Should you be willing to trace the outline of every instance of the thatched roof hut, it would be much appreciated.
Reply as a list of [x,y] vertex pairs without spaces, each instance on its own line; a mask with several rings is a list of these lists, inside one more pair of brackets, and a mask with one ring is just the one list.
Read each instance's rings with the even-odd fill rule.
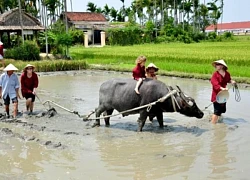
[[[0,14],[0,39],[5,31],[9,37],[11,32],[15,32],[19,35],[21,35],[21,30],[20,15],[18,7],[2,14]],[[37,33],[37,31],[40,31],[45,29],[39,21],[39,20],[28,13],[22,11],[22,21],[24,33],[26,35],[33,35]]]

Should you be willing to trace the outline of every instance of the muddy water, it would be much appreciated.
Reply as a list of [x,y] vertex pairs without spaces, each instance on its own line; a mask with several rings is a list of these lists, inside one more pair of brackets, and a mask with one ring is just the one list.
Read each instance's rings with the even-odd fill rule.
[[[176,113],[164,113],[164,119],[165,129],[159,129],[156,121],[146,123],[142,133],[137,133],[137,114],[125,117],[118,116],[111,118],[111,125],[108,129],[101,121],[102,126],[97,128],[91,128],[92,122],[83,122],[78,117],[52,105],[57,110],[58,114],[52,118],[44,117],[40,118],[23,116],[19,122],[0,122],[0,179],[63,179],[138,179],[147,180],[156,179],[248,179],[250,174],[249,169],[250,158],[249,154],[250,148],[249,114],[248,109],[250,105],[250,90],[242,86],[240,90],[242,99],[240,103],[234,100],[234,94],[231,88],[227,112],[224,116],[223,123],[212,125],[208,122],[212,111],[212,105],[205,112],[204,119],[188,118]],[[48,99],[56,102],[71,110],[75,110],[84,115],[95,108],[98,103],[98,90],[102,82],[113,77],[128,77],[132,75],[110,72],[97,72],[85,71],[80,73],[70,72],[59,73],[55,76],[44,74],[40,76],[39,98],[43,101]],[[189,95],[195,98],[199,107],[203,109],[210,104],[210,94],[211,88],[209,82],[189,79],[159,77],[160,80],[170,85],[178,85]],[[35,106],[36,112],[46,110],[37,99]],[[25,100],[20,100],[19,111],[24,111]]]

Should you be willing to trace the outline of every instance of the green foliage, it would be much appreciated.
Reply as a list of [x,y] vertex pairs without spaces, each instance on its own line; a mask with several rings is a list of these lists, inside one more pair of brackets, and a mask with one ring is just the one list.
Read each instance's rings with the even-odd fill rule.
[[215,41],[217,37],[217,33],[215,32],[209,32],[208,35],[208,40],[214,41],[214,39]]
[[196,34],[192,34],[192,38],[194,42],[199,42],[206,39],[206,34],[204,33],[194,33]]
[[20,45],[19,47],[15,47],[6,51],[5,56],[5,58],[13,59],[18,60],[29,61],[40,60],[40,55],[39,57],[40,51],[40,50],[36,42],[32,41],[25,41],[24,44]]
[[224,38],[227,39],[233,39],[233,35],[234,37],[233,33],[229,32],[224,32],[223,35]]
[[56,45],[67,46],[71,46],[72,44],[72,42],[73,40],[71,35],[66,33],[62,33],[64,34],[58,34],[56,35],[56,39],[55,43]]
[[70,28],[69,33],[72,38],[72,44],[83,44],[84,42],[84,32],[80,30],[75,29],[71,29]]
[[136,26],[130,26],[128,27],[122,28],[118,28],[108,29],[108,38],[111,45],[122,45],[120,46],[139,44],[144,43],[150,41],[151,32]]
[[161,43],[167,43],[176,41],[176,37],[175,39],[172,35],[172,37],[163,35],[164,36],[158,36],[155,40],[155,42],[156,44]]

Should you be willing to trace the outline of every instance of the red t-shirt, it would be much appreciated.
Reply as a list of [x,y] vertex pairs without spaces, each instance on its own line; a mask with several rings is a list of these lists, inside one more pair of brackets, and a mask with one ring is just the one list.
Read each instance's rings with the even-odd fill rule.
[[4,56],[3,49],[3,45],[0,45],[0,53],[3,57]]
[[213,73],[211,80],[212,87],[212,91],[211,102],[214,102],[216,100],[216,96],[220,91],[220,87],[226,88],[228,82],[229,83],[231,81],[231,77],[229,72],[227,71],[225,71],[225,75],[224,77],[217,71]]
[[22,96],[25,97],[27,93],[28,94],[29,94],[33,92],[33,89],[38,87],[38,77],[36,73],[34,72],[32,72],[32,77],[28,78],[27,75],[27,74],[25,71],[23,74],[22,72],[21,79],[21,88]]
[[135,80],[138,80],[140,78],[146,78],[145,66],[141,67],[140,64],[136,64],[138,65],[134,68],[133,67],[133,71],[131,72],[133,72],[133,76]]

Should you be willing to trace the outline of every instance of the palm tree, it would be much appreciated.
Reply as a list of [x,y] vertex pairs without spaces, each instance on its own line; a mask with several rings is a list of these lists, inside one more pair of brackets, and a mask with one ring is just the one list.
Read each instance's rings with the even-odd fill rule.
[[108,5],[106,4],[103,9],[102,12],[107,20],[109,21],[110,19],[109,14],[110,16],[110,9]]
[[221,13],[221,26],[223,22],[223,14],[224,10],[223,12],[224,8],[224,0],[221,0],[221,7],[220,5]]
[[92,12],[96,12],[97,8],[97,7],[98,6],[91,2],[88,2],[87,7],[87,11]]
[[216,4],[217,0],[213,1],[215,2],[211,2],[207,3],[208,7],[209,10],[212,11],[210,14],[212,21],[213,24],[215,28],[214,29],[215,32],[217,32],[217,27],[218,21],[221,16],[222,12],[220,10],[220,6],[219,8]]
[[125,3],[124,5],[125,0],[120,0],[122,3],[123,4],[122,7],[121,15],[123,16],[122,19],[123,22],[125,22]]
[[96,10],[97,13],[102,13],[103,11],[101,7],[98,7]]
[[60,1],[58,0],[44,0],[44,4],[47,8],[47,11],[49,11],[48,17],[49,15],[51,22],[52,25],[56,20],[56,10],[60,5]]
[[200,22],[202,32],[205,33],[206,26],[207,28],[210,24],[209,11],[208,7],[204,4],[201,4],[199,9],[200,19],[201,19]]
[[112,16],[112,21],[115,22],[113,21],[117,21],[118,11],[112,7],[110,13],[111,18]]

